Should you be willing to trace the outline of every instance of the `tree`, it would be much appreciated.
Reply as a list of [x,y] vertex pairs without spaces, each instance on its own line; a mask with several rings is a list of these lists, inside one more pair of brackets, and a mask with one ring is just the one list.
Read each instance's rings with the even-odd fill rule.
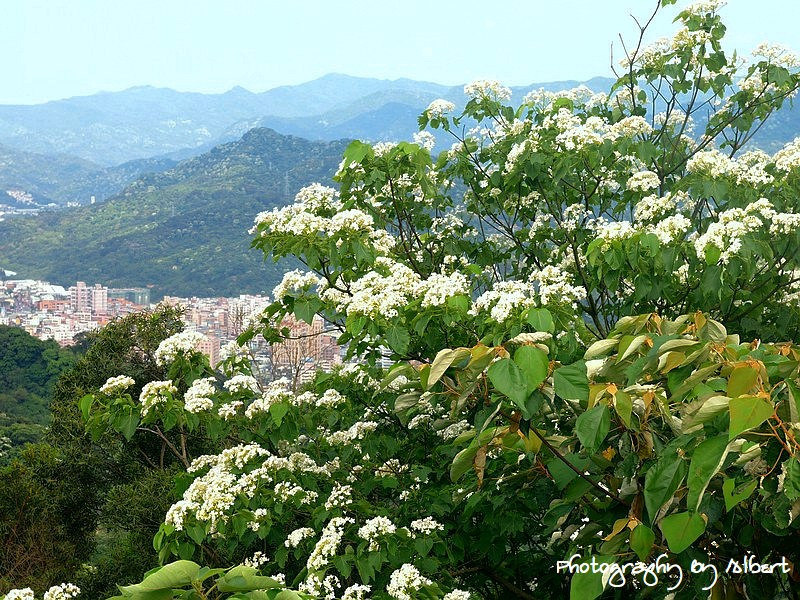
[[[800,160],[796,141],[774,155],[741,151],[761,123],[800,87],[797,59],[785,49],[761,47],[747,68],[723,52],[719,1],[703,0],[678,13],[679,30],[672,40],[627,51],[625,71],[607,95],[580,91],[532,94],[513,108],[508,88],[487,80],[465,86],[469,99],[462,115],[451,118],[452,104],[435,100],[420,118],[420,125],[453,133],[457,143],[433,160],[430,133],[419,133],[414,144],[350,144],[337,177],[339,191],[317,185],[302,189],[292,205],[258,215],[252,245],[275,258],[296,257],[309,271],[288,273],[256,324],[239,339],[278,341],[287,315],[311,323],[316,313],[342,332],[338,341],[367,364],[318,375],[310,388],[298,394],[279,381],[262,387],[242,356],[229,356],[211,378],[206,359],[181,335],[164,340],[157,353],[168,358],[168,380],[137,394],[120,374],[80,401],[89,428],[106,435],[116,430],[136,443],[149,430],[200,432],[216,444],[216,453],[194,458],[154,543],[166,565],[121,591],[123,597],[429,599],[572,597],[723,597],[769,598],[797,593],[797,550],[782,541],[797,533],[800,499],[798,430],[800,349],[785,340],[797,337],[796,278],[800,217],[795,211]],[[688,571],[693,560],[737,560],[749,549],[759,562],[777,565],[768,576],[734,571],[673,578],[633,582],[632,565],[659,556]],[[373,367],[388,347],[395,365],[385,374]],[[241,561],[234,566],[212,550],[220,544]],[[700,134],[689,138],[692,119]]]

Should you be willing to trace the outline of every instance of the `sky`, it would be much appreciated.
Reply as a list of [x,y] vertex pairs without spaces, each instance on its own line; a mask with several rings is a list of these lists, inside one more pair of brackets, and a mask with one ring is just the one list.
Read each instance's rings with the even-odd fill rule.
[[[646,18],[656,4],[651,0],[280,0],[0,0],[0,53],[1,57],[0,104],[28,104],[143,85],[210,93],[222,92],[236,85],[258,92],[278,86],[302,83],[331,72],[385,79],[404,77],[454,85],[480,78],[498,79],[507,85],[609,76],[611,42],[619,52],[618,33],[630,38],[637,32],[630,14]],[[728,27],[727,46],[747,52],[762,41],[780,42],[800,51],[800,30],[797,26],[797,0],[730,0],[722,13]],[[662,10],[651,32],[653,38],[673,32],[674,6]]]

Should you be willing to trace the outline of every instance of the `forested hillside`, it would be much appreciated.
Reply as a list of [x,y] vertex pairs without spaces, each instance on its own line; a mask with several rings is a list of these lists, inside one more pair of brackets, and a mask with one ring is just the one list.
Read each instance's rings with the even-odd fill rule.
[[75,354],[71,351],[60,347],[56,342],[39,340],[19,328],[0,325],[0,463],[11,446],[15,447],[38,439],[50,418],[48,406],[53,386],[58,377],[75,362]]
[[154,297],[164,294],[216,296],[255,292],[271,288],[280,276],[276,268],[249,251],[247,233],[257,212],[289,202],[299,188],[313,181],[329,181],[340,161],[346,142],[313,142],[256,128],[237,141],[225,144],[166,171],[143,177],[107,203],[0,223],[0,263],[24,277],[39,278],[66,284],[78,280],[101,281],[110,286],[152,286]]

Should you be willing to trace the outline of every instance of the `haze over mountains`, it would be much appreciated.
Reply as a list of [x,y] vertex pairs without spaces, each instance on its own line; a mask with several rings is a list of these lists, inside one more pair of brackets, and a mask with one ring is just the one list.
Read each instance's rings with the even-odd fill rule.
[[[26,276],[68,285],[78,279],[118,286],[153,286],[153,297],[165,294],[194,295],[231,295],[268,290],[278,281],[280,269],[264,264],[259,253],[249,250],[248,229],[256,212],[288,203],[299,188],[313,181],[329,182],[349,138],[376,141],[409,139],[417,129],[417,117],[434,98],[445,98],[463,106],[463,88],[403,79],[393,81],[330,75],[301,85],[281,87],[258,94],[237,87],[223,94],[200,94],[145,87],[27,106],[0,106],[0,207],[34,208],[53,203],[60,205],[77,203],[89,206],[45,211],[36,216],[13,216],[0,223],[0,266]],[[764,149],[773,150],[800,133],[800,110],[788,106],[772,118],[755,139]],[[577,86],[577,81],[532,84],[513,89],[513,103],[532,89],[560,90]],[[607,91],[613,80],[597,77],[584,84],[597,91]],[[87,205],[93,195],[98,204]]]

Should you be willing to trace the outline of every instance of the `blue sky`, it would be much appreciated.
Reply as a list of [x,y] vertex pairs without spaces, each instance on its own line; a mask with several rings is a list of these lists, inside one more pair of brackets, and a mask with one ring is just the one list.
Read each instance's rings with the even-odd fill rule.
[[[656,5],[650,0],[483,0],[393,0],[296,0],[1,0],[0,54],[3,58],[0,85],[0,103],[30,103],[139,85],[169,87],[183,91],[220,92],[237,85],[259,92],[283,84],[297,84],[331,72],[382,78],[408,77],[455,85],[478,78],[494,78],[510,85],[608,75],[610,46],[619,33],[634,34],[630,12],[642,17]],[[779,42],[800,50],[796,0],[731,0],[722,12],[728,27],[729,46],[748,51],[761,41]],[[652,36],[670,34],[675,8],[670,6],[661,13]]]

